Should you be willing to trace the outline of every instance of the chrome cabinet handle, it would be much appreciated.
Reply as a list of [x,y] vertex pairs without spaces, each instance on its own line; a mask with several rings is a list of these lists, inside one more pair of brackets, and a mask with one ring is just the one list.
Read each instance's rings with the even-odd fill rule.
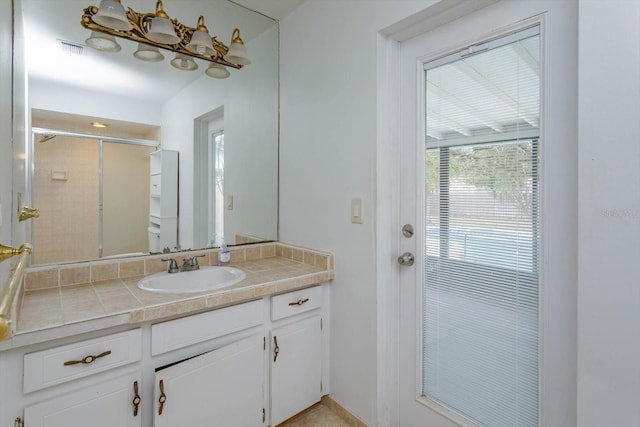
[[287,305],[292,306],[300,306],[309,301],[309,298],[307,298],[303,300],[301,299],[295,302],[291,302]]
[[108,350],[104,352],[97,355],[89,355],[80,360],[73,360],[64,362],[64,366],[66,366],[78,364],[89,364],[93,362],[97,359],[111,354],[111,350]]
[[414,263],[414,256],[411,252],[406,252],[399,256],[397,260],[400,265],[405,266],[412,266]]
[[138,381],[134,381],[133,385],[134,391],[134,398],[132,402],[132,403],[134,407],[133,411],[133,415],[135,418],[138,414],[139,404],[140,406],[141,400],[138,390]]

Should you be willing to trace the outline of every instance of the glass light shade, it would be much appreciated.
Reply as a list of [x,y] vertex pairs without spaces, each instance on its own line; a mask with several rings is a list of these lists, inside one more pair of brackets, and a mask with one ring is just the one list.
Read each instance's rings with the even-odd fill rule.
[[227,54],[224,58],[228,61],[240,65],[247,65],[251,63],[247,55],[246,46],[242,43],[232,42],[230,46],[229,50]]
[[138,43],[138,49],[133,53],[134,57],[143,61],[150,62],[156,62],[163,61],[164,57],[157,47],[144,44],[145,43]]
[[105,34],[96,31],[92,31],[90,37],[84,41],[88,46],[99,51],[108,52],[117,52],[121,50],[121,46],[118,44],[113,35]]
[[177,53],[175,58],[170,61],[171,65],[175,68],[186,71],[193,71],[197,69],[198,65],[193,58],[183,54]]
[[217,54],[213,47],[211,37],[208,32],[198,30],[193,33],[190,43],[186,45],[186,49],[191,52],[207,56],[213,56]]
[[108,28],[120,31],[128,31],[133,28],[126,16],[124,8],[119,0],[101,0],[98,12],[92,19],[95,23]]
[[179,43],[181,40],[175,32],[173,25],[168,18],[160,17],[157,16],[152,18],[149,31],[146,35],[148,39],[157,43],[169,45],[173,45]]
[[224,65],[216,63],[211,63],[205,72],[207,76],[218,79],[222,79],[226,78],[230,76],[230,72],[226,68]]

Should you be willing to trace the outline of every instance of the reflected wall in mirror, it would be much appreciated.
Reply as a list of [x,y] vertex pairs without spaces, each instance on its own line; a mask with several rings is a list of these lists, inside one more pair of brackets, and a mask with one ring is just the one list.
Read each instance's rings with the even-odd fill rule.
[[[43,143],[38,142],[46,132],[35,133],[27,152],[34,173],[27,176],[27,187],[13,190],[25,194],[24,204],[40,208],[41,218],[29,220],[36,264],[78,261],[123,254],[149,252],[149,161],[134,166],[129,163],[139,155],[107,141],[118,138],[158,141],[158,149],[177,151],[179,155],[178,218],[177,244],[167,249],[193,249],[226,243],[230,245],[254,241],[277,240],[278,120],[278,27],[276,21],[225,0],[171,0],[163,2],[165,10],[184,24],[194,26],[199,15],[204,15],[211,34],[228,45],[234,28],[240,28],[252,63],[239,70],[229,68],[230,76],[223,80],[210,78],[204,72],[209,63],[196,59],[198,70],[182,71],[171,66],[172,53],[162,50],[164,61],[152,63],[133,58],[138,44],[119,38],[120,52],[100,52],[85,46],[91,33],[80,25],[80,17],[91,0],[16,0],[16,18],[23,22],[25,53],[28,76],[28,106],[31,127],[46,129],[59,136]],[[72,160],[75,154],[63,154],[63,147],[80,138],[64,136],[64,132],[93,136],[80,146],[98,152],[101,143],[105,153],[125,150],[127,161],[116,159],[115,164],[137,171],[137,179],[116,171],[113,175],[132,184],[112,183],[108,172],[102,175],[102,186],[92,183],[96,178],[77,180],[97,193],[80,195],[69,185],[64,195],[59,195],[49,186],[71,181],[71,166],[99,165],[99,158]],[[107,205],[100,211],[100,191],[106,192],[112,187],[144,201],[125,214],[123,209],[111,209],[122,215],[110,223]],[[80,224],[79,215],[96,229],[83,231],[84,241],[92,241],[90,250],[80,251],[78,241],[71,238],[65,224]],[[139,12],[152,10],[156,3],[149,0],[123,0],[123,5]],[[52,182],[52,172],[69,172],[67,181]],[[109,127],[99,130],[88,125],[92,120],[107,123]],[[51,165],[45,156],[67,164],[63,167]],[[110,205],[122,207],[133,203],[122,200]],[[55,251],[66,253],[63,257],[52,257]],[[83,210],[90,205],[98,214]],[[62,249],[62,241],[74,248]]]

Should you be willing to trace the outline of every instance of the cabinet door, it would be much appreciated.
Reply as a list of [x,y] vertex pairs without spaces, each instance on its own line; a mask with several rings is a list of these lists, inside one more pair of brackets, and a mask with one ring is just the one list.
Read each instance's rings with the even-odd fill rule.
[[141,414],[139,409],[135,415],[134,399],[137,390],[142,391],[140,373],[136,373],[111,380],[83,389],[73,392],[27,407],[24,412],[25,425],[31,427],[62,427],[79,426],[102,427],[141,427]]
[[321,320],[318,315],[317,316],[272,330],[271,371],[271,425],[274,426],[318,402],[321,397],[322,343]]
[[192,426],[205,426],[212,425],[230,427],[263,426],[263,414],[264,351],[263,335],[248,338],[229,345],[170,366],[156,372],[155,381],[154,426],[159,427]]

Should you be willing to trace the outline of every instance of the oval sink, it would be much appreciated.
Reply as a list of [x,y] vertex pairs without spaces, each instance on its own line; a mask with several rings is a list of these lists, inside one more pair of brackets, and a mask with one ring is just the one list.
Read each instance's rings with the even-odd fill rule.
[[138,282],[138,288],[148,291],[166,293],[190,293],[217,290],[237,283],[245,279],[246,275],[243,271],[236,268],[223,266],[204,266],[197,270],[183,272],[173,273],[162,272],[147,276]]

